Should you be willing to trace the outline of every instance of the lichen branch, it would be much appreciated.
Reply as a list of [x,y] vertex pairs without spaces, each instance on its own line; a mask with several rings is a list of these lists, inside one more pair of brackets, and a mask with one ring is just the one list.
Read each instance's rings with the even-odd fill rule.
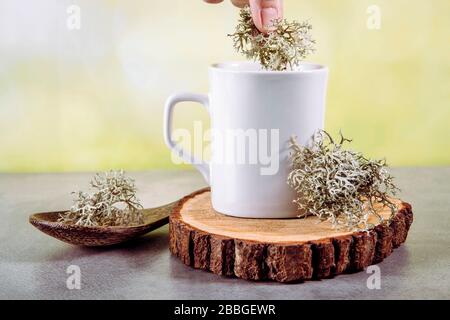
[[234,33],[229,35],[233,40],[234,48],[248,59],[252,59],[259,62],[263,69],[277,71],[292,70],[298,66],[302,60],[310,54],[314,52],[315,41],[311,38],[311,32],[312,26],[307,22],[300,23],[296,21],[290,22],[284,19],[281,19],[273,21],[273,30],[266,34],[261,33],[254,25],[249,7],[245,7],[241,9],[237,27]]
[[341,134],[338,144],[327,131],[318,131],[313,137],[309,146],[299,146],[294,136],[291,140],[292,154],[291,152],[292,170],[288,177],[288,184],[295,190],[297,197],[293,202],[297,204],[299,211],[299,217],[305,217],[309,215],[315,215],[322,221],[330,221],[334,227],[350,230],[367,230],[374,226],[367,222],[371,214],[377,217],[380,223],[384,222],[383,218],[379,213],[379,208],[388,207],[391,211],[391,218],[393,217],[397,209],[389,198],[398,190],[393,181],[393,177],[387,172],[387,165],[385,160],[371,160],[364,157],[361,153],[345,149],[344,144],[352,141]]
[[65,223],[83,226],[128,226],[143,224],[142,207],[139,200],[136,196],[136,188],[133,180],[124,176],[124,172],[122,171],[112,171],[101,174],[96,174],[90,183],[91,189],[90,193],[79,191],[73,193],[75,196],[73,205],[69,211],[60,214],[59,221]]

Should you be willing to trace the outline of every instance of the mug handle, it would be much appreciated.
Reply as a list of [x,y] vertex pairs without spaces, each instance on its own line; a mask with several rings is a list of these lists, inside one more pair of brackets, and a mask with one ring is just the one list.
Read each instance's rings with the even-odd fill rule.
[[167,146],[174,152],[184,160],[196,167],[208,184],[210,184],[210,168],[209,164],[202,160],[197,158],[193,155],[186,151],[175,143],[172,138],[172,128],[173,112],[174,108],[178,103],[183,102],[197,102],[203,105],[209,113],[209,100],[208,95],[203,94],[185,93],[178,93],[174,94],[168,98],[165,105],[164,116],[164,139]]

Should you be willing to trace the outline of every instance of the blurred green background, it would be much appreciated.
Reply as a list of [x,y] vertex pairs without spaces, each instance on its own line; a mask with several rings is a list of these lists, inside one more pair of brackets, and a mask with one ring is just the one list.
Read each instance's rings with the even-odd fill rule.
[[[164,100],[174,91],[208,92],[207,66],[213,62],[243,59],[233,52],[231,41],[225,35],[233,31],[239,11],[227,1],[219,5],[208,5],[199,0],[143,1],[72,0],[0,0],[0,172],[87,171],[120,168],[131,170],[180,167],[173,164],[162,138],[162,119]],[[353,147],[376,159],[384,157],[394,166],[450,165],[450,0],[285,0],[286,18],[310,21],[314,28],[313,33],[317,43],[317,53],[307,60],[328,65],[330,69],[329,88],[327,102],[326,129],[336,134],[341,128],[345,135],[354,139]],[[176,126],[192,129],[194,120],[209,121],[206,113],[197,105],[186,104],[177,108]],[[80,7],[81,29],[70,30],[67,26],[67,8],[74,4]],[[371,4],[381,9],[381,29],[368,29],[367,22],[372,15],[366,11]]]

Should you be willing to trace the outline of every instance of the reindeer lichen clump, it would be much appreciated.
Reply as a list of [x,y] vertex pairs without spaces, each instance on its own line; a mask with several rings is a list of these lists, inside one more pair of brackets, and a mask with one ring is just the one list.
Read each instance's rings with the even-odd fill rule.
[[307,22],[300,23],[296,21],[290,22],[284,19],[274,20],[272,30],[266,34],[261,33],[254,25],[249,7],[248,6],[241,9],[238,24],[234,33],[229,35],[233,39],[234,47],[237,51],[248,58],[259,62],[263,69],[277,71],[293,70],[298,67],[301,61],[314,51],[315,42],[311,37],[311,32],[312,26]]
[[136,188],[133,180],[124,176],[124,171],[111,171],[103,174],[96,174],[90,183],[92,191],[91,193],[81,192],[74,192],[75,196],[74,203],[70,210],[61,214],[60,215],[59,221],[64,223],[85,226],[129,226],[138,225],[143,223],[143,219],[141,211],[142,207],[139,200],[136,196]]
[[389,207],[392,213],[391,219],[398,208],[389,198],[398,190],[393,181],[393,177],[388,173],[386,162],[382,160],[374,160],[368,159],[358,152],[345,149],[344,144],[352,141],[341,136],[339,142],[335,142],[331,136],[325,131],[319,131],[314,135],[311,145],[306,147],[300,146],[292,137],[292,170],[288,177],[288,184],[295,190],[297,197],[294,201],[297,205],[300,213],[299,217],[305,217],[309,215],[315,215],[322,221],[329,221],[336,227],[351,230],[368,230],[374,226],[368,223],[369,214],[378,217],[380,224],[385,220],[379,213],[380,208]]

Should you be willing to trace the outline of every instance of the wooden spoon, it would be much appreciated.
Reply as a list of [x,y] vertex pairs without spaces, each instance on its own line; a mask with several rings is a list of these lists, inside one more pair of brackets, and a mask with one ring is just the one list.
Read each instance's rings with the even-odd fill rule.
[[143,210],[144,223],[136,226],[111,226],[91,227],[72,225],[66,223],[58,222],[59,214],[66,211],[61,211],[38,213],[34,214],[29,217],[29,222],[39,230],[55,238],[70,244],[85,246],[108,246],[124,242],[135,238],[145,234],[162,226],[169,222],[169,216],[172,212],[174,208],[179,202],[179,200],[160,207]]

